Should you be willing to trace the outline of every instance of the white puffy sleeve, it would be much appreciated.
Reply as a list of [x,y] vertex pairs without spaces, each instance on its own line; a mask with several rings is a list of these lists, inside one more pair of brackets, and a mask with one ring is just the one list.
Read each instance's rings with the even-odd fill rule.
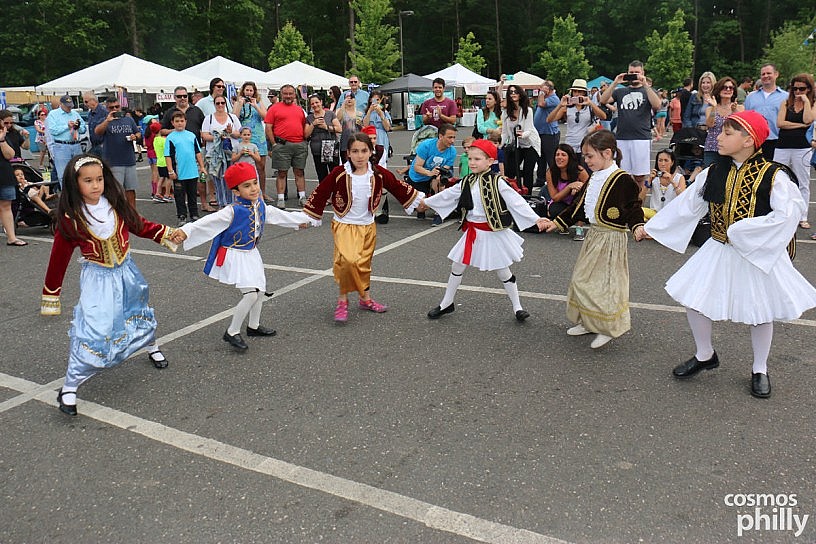
[[680,253],[684,253],[701,218],[705,216],[709,209],[708,202],[704,200],[702,194],[708,171],[707,169],[698,175],[694,184],[672,200],[652,218],[647,221],[645,228],[647,234],[666,247]]
[[767,274],[779,259],[788,259],[787,246],[796,233],[799,220],[806,206],[798,188],[784,171],[780,170],[776,173],[770,195],[771,214],[741,220],[731,225],[727,232],[729,242],[740,255]]
[[274,206],[268,205],[265,209],[265,224],[269,224],[289,228],[298,229],[301,224],[311,224],[315,226],[320,225],[314,225],[315,221],[309,217],[302,211],[291,211],[282,210]]
[[461,195],[462,187],[460,182],[455,185],[424,199],[425,204],[436,211],[442,218],[445,218],[456,209]]
[[534,225],[540,217],[534,212],[526,200],[518,193],[502,178],[499,182],[499,191],[507,206],[511,214],[516,225],[520,230],[524,230]]
[[194,222],[186,224],[179,228],[188,236],[183,243],[183,247],[186,251],[211,240],[220,233],[227,229],[233,220],[233,206],[226,206],[216,212],[201,218]]

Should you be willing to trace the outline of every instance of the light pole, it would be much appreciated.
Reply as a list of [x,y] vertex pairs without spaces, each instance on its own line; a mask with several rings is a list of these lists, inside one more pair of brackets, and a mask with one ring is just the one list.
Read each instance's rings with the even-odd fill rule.
[[414,11],[408,10],[406,11],[400,11],[398,15],[399,22],[400,42],[400,51],[401,71],[401,75],[404,75],[404,67],[403,44],[403,33],[402,16],[410,16],[414,15]]

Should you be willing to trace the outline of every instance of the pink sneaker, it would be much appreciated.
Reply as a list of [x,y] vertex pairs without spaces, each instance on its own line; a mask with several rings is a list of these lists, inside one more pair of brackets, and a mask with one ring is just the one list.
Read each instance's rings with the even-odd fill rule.
[[337,322],[346,322],[348,319],[348,301],[338,301],[334,314],[334,320]]
[[359,302],[359,308],[364,310],[368,310],[377,313],[383,313],[387,311],[388,307],[375,301],[372,299],[365,301],[361,299]]

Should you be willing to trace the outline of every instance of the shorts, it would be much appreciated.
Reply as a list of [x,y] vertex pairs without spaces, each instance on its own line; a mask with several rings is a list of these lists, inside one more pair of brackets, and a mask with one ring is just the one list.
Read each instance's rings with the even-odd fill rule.
[[634,176],[640,176],[649,175],[651,164],[650,158],[651,140],[618,140],[617,142],[623,156],[619,167]]
[[134,166],[111,166],[111,170],[115,177],[123,186],[127,190],[135,191],[138,187],[138,178],[135,164]]
[[148,164],[152,166],[153,165],[157,164],[157,158],[154,158],[148,157]]
[[0,200],[9,201],[15,201],[17,197],[15,185],[4,185],[0,187]]
[[158,166],[158,173],[159,177],[165,178],[169,178],[169,174],[168,171],[167,166]]
[[271,165],[273,169],[286,171],[290,168],[300,169],[301,170],[305,169],[308,152],[308,145],[306,141],[298,143],[293,143],[277,144],[272,147],[271,154]]
[[658,113],[654,116],[657,118],[665,118],[667,117],[667,113],[664,111],[660,111],[662,112],[656,112]]

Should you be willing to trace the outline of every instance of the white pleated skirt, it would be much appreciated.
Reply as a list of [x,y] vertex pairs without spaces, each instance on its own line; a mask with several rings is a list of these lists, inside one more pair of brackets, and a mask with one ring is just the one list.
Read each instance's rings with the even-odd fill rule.
[[266,292],[266,280],[261,256],[256,248],[249,250],[240,250],[228,248],[222,266],[217,266],[214,262],[208,276],[225,284],[232,285],[240,289],[251,288],[256,288],[263,292]]
[[[484,271],[490,271],[505,268],[516,262],[520,262],[523,257],[523,250],[522,245],[525,240],[511,229],[505,229],[498,231],[487,231],[477,230],[472,249],[470,265]],[[463,263],[466,235],[464,233],[448,254],[448,259],[458,263]]]

